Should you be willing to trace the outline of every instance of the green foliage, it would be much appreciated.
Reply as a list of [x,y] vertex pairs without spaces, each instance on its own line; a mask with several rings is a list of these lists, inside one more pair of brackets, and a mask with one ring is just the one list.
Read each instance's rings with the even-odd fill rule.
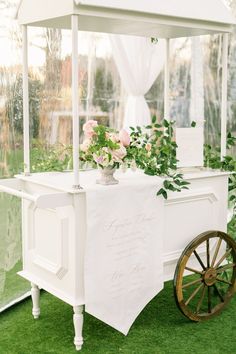
[[99,67],[101,68],[97,68],[95,76],[95,85],[93,98],[93,102],[94,106],[99,106],[102,112],[107,112],[111,111],[113,103],[109,101],[112,97],[114,92],[113,81],[112,76],[110,72],[107,74],[107,77],[105,77],[105,72],[104,68]]
[[234,215],[230,222],[228,224],[228,233],[236,242],[236,215]]
[[157,44],[158,42],[158,38],[152,37],[151,38],[151,43],[153,44]]
[[[188,189],[189,182],[185,181],[183,174],[177,172],[177,162],[176,153],[177,145],[174,140],[174,128],[175,122],[169,122],[165,120],[160,125],[154,116],[151,124],[145,127],[130,127],[131,133],[131,144],[126,148],[127,154],[124,160],[128,167],[132,167],[134,161],[138,168],[142,169],[146,175],[164,177],[163,186],[157,193],[167,199],[169,192],[180,192],[185,189]],[[72,148],[61,145],[54,147],[46,148],[37,143],[32,150],[32,168],[34,172],[53,171],[61,171],[72,168]],[[236,159],[231,156],[225,156],[221,162],[220,153],[220,148],[206,144],[204,147],[204,165],[209,168],[232,172],[229,178],[229,204],[232,209],[236,220]],[[90,155],[93,162],[93,155],[101,146],[112,150],[119,148],[118,144],[105,136],[107,132],[116,134],[116,131],[100,125],[94,128],[97,134],[97,143],[91,147]],[[227,137],[227,146],[232,147],[236,146],[236,139],[230,132]],[[83,156],[81,152],[81,160],[84,161]],[[85,161],[89,161],[88,156]],[[236,231],[234,234],[236,240]]]
[[135,161],[138,167],[143,170],[148,175],[165,177],[162,188],[157,193],[157,195],[162,195],[166,200],[168,197],[168,192],[180,192],[184,189],[188,189],[189,182],[185,181],[182,174],[177,172],[177,162],[176,153],[177,145],[174,139],[174,128],[175,122],[169,122],[165,119],[162,124],[157,123],[157,119],[154,115],[152,118],[152,124],[142,128],[141,127],[131,128],[131,144],[129,150],[128,158]]
[[44,145],[37,142],[34,145],[31,152],[31,164],[33,172],[42,172],[59,171],[63,171],[72,168],[72,147],[70,146],[59,145],[46,147]]
[[[9,89],[8,96],[8,100],[6,105],[7,111],[7,115],[10,122],[13,127],[14,131],[21,135],[23,134],[23,95],[22,86],[23,88],[22,79],[22,75],[18,75],[15,81]],[[39,113],[41,102],[41,98],[40,94],[42,86],[41,82],[37,79],[29,77],[29,104],[30,124],[30,128],[33,138],[37,138],[39,131]]]

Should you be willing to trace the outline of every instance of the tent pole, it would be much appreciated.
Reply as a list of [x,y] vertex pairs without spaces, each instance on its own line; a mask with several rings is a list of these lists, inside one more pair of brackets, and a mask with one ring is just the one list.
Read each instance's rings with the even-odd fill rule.
[[165,70],[164,89],[164,118],[169,121],[170,119],[170,99],[169,95],[170,75],[170,38],[166,39],[166,51]]
[[79,78],[78,55],[78,16],[73,14],[71,18],[72,34],[72,107],[73,129],[73,175],[74,173],[73,180],[73,189],[80,189],[79,180]]
[[29,127],[29,94],[28,73],[28,36],[27,25],[23,25],[22,28],[22,35],[23,41],[22,45],[23,51],[23,129],[24,151],[24,174],[29,176],[30,172],[30,139],[29,134],[30,136]]
[[227,97],[228,71],[228,45],[229,37],[228,33],[224,34],[223,35],[223,39],[222,60],[222,88],[221,109],[221,160],[223,160],[224,156],[226,156],[227,134]]

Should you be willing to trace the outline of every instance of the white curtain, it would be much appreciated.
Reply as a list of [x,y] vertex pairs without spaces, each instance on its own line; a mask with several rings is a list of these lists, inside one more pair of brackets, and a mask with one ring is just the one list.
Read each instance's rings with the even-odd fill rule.
[[191,64],[191,94],[190,117],[190,121],[197,121],[198,126],[204,126],[204,84],[203,61],[203,53],[202,48],[201,41],[199,37],[193,37],[191,41],[191,49],[192,53]]
[[165,59],[165,44],[163,40],[160,40],[156,43],[152,43],[150,38],[135,37],[118,35],[110,35],[114,59],[116,64],[123,84],[128,95],[126,106],[125,108],[124,127],[148,125],[150,122],[150,111],[144,96],[150,89],[163,67]]

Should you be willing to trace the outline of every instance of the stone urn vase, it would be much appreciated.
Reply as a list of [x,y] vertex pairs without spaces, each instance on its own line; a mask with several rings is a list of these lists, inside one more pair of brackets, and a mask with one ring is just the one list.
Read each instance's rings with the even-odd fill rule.
[[114,178],[114,174],[116,170],[116,168],[103,168],[99,169],[100,177],[96,182],[97,184],[106,185],[114,185],[119,183],[119,181],[118,180]]

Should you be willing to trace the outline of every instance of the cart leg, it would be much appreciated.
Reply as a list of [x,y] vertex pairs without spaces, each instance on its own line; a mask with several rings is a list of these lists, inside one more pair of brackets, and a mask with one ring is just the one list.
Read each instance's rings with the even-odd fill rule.
[[81,350],[83,343],[82,331],[83,327],[83,306],[75,306],[74,308],[73,306],[74,312],[73,319],[75,331],[74,343],[76,347],[76,350]]
[[31,293],[33,306],[32,310],[32,314],[34,318],[34,319],[38,319],[40,315],[40,304],[39,306],[40,298],[40,292],[39,288],[36,284],[32,283],[31,284]]

